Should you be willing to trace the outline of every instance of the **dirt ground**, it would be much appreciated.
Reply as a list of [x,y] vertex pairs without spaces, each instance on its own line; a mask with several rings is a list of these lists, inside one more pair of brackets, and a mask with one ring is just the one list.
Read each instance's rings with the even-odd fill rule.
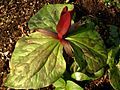
[[[64,0],[0,0],[0,90],[7,90],[7,88],[3,86],[3,83],[6,77],[9,72],[9,61],[11,57],[13,51],[15,47],[16,42],[23,34],[27,34],[29,31],[29,27],[28,29],[27,23],[31,16],[35,14],[44,4],[53,3],[64,3]],[[112,24],[118,26],[120,29],[120,10],[115,7],[107,7],[103,4],[102,0],[76,0],[78,1],[74,2],[75,6],[75,12],[77,13],[77,17],[75,18],[76,22],[80,20],[82,16],[90,16],[94,18],[98,18],[98,19],[101,23],[98,29],[98,31],[101,35],[104,40],[105,40],[109,37],[107,37],[108,34],[106,30],[107,26],[107,25]],[[99,79],[85,84],[84,87],[85,90],[113,90],[110,85],[107,76],[105,76]],[[51,90],[52,86],[51,86],[47,88],[44,88],[44,90]],[[110,47],[108,46],[106,42],[106,46]],[[75,0],[70,0],[73,1]]]

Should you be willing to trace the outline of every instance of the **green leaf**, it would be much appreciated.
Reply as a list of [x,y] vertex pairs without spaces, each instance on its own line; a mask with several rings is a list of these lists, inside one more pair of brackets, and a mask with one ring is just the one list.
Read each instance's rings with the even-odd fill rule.
[[66,81],[65,83],[64,79],[61,78],[57,80],[53,85],[55,86],[55,90],[65,90],[66,85]]
[[97,78],[95,79],[102,77],[104,75],[104,71],[105,71],[103,67],[102,69],[101,69],[93,74],[96,76],[93,78]]
[[[108,56],[107,63],[111,69],[112,68],[117,64],[118,61],[119,63],[119,58],[120,54],[119,56],[120,50],[120,46],[118,47],[113,48],[108,52]],[[117,55],[118,58],[116,58]]]
[[69,4],[50,4],[46,6],[45,6],[41,9],[32,17],[28,23],[29,27],[31,30],[40,28],[53,31],[56,32],[56,26],[60,18],[61,13],[63,8],[66,6],[67,6],[69,10],[72,10],[73,9],[73,5]]
[[72,78],[73,78],[78,81],[90,80],[93,79],[89,77],[85,74],[80,72],[76,72],[72,74]]
[[55,86],[55,90],[82,90],[84,89],[72,81],[68,80],[67,82],[63,81],[65,80],[61,78],[57,80],[53,85]]
[[[108,75],[109,75],[111,85],[112,85],[115,90],[120,90],[120,44],[119,46],[110,50],[108,54],[108,58],[107,63],[109,64],[110,68],[108,71],[109,71]],[[116,59],[119,59],[117,60],[118,62],[119,63],[114,63],[116,62]],[[116,57],[117,57],[118,58],[116,58]]]
[[82,70],[85,69],[87,64],[84,58],[84,54],[80,48],[79,50],[79,47],[73,44],[72,47],[73,45],[73,51],[74,49],[73,54],[74,52],[74,58],[77,63],[78,64],[80,69],[78,70]]
[[90,80],[94,80],[100,78],[104,73],[104,68],[103,68],[98,71],[93,74],[95,75],[91,75],[91,76],[86,74],[82,72],[77,72],[73,73],[71,77],[76,80],[79,81]]
[[[75,33],[70,34],[66,39],[69,40],[69,41],[71,44],[73,48],[73,50],[74,56],[77,52],[78,50],[81,55],[77,54],[79,56],[75,56],[75,59],[77,59],[79,58],[80,61],[80,58],[83,62],[83,59],[86,60],[87,64],[87,68],[88,72],[92,73],[97,71],[103,67],[105,65],[106,65],[107,54],[106,51],[104,44],[100,36],[94,29],[94,25],[92,22],[88,23],[78,28]],[[75,49],[77,46],[77,50]],[[79,60],[75,60],[77,61]]]
[[64,90],[84,90],[84,89],[72,81],[68,80],[67,82],[66,89]]
[[39,32],[34,32],[28,36],[22,37],[17,43],[11,59],[10,64],[10,74],[9,74],[7,79],[5,83],[5,86],[16,89],[35,89],[47,86],[51,84],[57,80],[64,72],[66,67],[66,64],[62,54],[63,52],[63,47],[59,42],[58,40],[51,38],[53,37],[46,36],[43,34]]
[[120,90],[120,63],[119,61],[118,65],[113,67],[114,68],[109,69],[109,74],[110,82],[112,86],[115,90]]

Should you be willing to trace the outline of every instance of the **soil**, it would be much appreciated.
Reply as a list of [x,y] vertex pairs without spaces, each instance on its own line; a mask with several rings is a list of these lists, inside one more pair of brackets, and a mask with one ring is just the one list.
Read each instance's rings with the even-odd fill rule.
[[[9,89],[5,87],[4,88],[3,83],[6,77],[9,72],[9,62],[16,43],[19,38],[23,35],[28,33],[29,31],[29,29],[27,23],[29,21],[30,17],[34,15],[40,8],[46,4],[51,3],[63,3],[66,1],[64,0],[0,0],[0,90],[5,90]],[[99,19],[97,20],[102,23],[101,24],[99,23],[99,26],[98,31],[101,35],[104,41],[108,38],[108,34],[110,34],[106,31],[107,25],[111,25],[110,24],[118,26],[120,29],[120,10],[117,8],[113,6],[106,7],[103,3],[103,1],[101,0],[75,0],[77,1],[71,0],[70,1],[71,4],[71,1],[74,1],[75,6],[76,17],[75,20],[76,22],[80,20],[83,16],[90,16],[94,19],[93,20]],[[104,76],[99,79],[85,84],[84,87],[85,90],[113,90],[112,87],[111,87],[107,76]],[[49,86],[49,87],[40,90],[53,90],[53,86]],[[109,46],[106,42],[106,46],[109,47]]]

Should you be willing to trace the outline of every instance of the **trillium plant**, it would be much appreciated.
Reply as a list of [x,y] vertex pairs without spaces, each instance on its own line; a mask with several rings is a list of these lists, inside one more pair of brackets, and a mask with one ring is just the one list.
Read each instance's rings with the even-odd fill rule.
[[[5,82],[5,86],[16,89],[35,89],[42,88],[48,86],[52,84],[55,88],[57,90],[83,90],[83,88],[78,85],[74,82],[69,79],[72,78],[78,81],[89,80],[93,80],[102,76],[103,74],[104,68],[107,62],[107,55],[105,47],[103,42],[99,34],[96,32],[94,23],[90,21],[87,22],[83,25],[79,25],[79,23],[75,23],[71,16],[75,15],[74,12],[74,6],[70,4],[53,4],[55,5],[48,4],[50,5],[46,5],[42,8],[29,20],[28,25],[31,31],[31,35],[30,33],[29,36],[24,36],[17,41],[12,57],[10,61],[10,72]],[[71,57],[72,63],[69,69],[71,72],[69,73],[66,69],[67,64],[64,56],[63,55],[64,52],[66,57],[67,56]]]

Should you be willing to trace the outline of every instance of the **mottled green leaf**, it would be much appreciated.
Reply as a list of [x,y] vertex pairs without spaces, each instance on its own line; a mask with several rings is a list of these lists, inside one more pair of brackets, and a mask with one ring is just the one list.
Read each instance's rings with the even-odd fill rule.
[[84,89],[72,81],[68,80],[67,82],[66,89],[64,90],[84,90]]
[[[100,36],[94,29],[94,25],[91,21],[91,23],[88,23],[78,28],[75,33],[70,34],[66,39],[70,41],[70,43],[73,43],[71,44],[73,47],[73,53],[76,54],[75,46],[76,48],[77,46],[79,53],[82,55],[76,56],[75,54],[75,59],[78,59],[78,56],[80,61],[80,58],[83,62],[83,59],[86,60],[87,64],[87,70],[91,73],[95,72],[102,68],[106,63],[107,56],[105,47],[103,42]],[[82,53],[84,54],[81,54]]]
[[[110,67],[108,71],[109,71],[108,75],[109,75],[110,82],[114,89],[116,90],[120,90],[120,46],[115,48],[114,48],[110,50],[108,54],[108,58],[107,62]],[[116,59],[117,59],[118,63],[116,63]],[[116,58],[116,57],[117,57],[118,58]]]
[[78,81],[89,80],[93,79],[91,78],[85,74],[81,72],[76,72],[72,74],[72,78],[73,78]]
[[73,44],[72,43],[73,48],[74,52],[73,50],[74,56],[74,58],[77,63],[79,66],[79,70],[81,70],[85,69],[87,64],[84,58],[84,54],[81,49],[77,46]]
[[[112,68],[118,63],[116,62],[119,62],[120,51],[120,47],[114,47],[116,48],[112,48],[108,53],[108,56],[107,63],[111,69]],[[116,58],[117,57],[119,58]]]
[[53,85],[55,86],[55,90],[65,90],[66,85],[66,81],[65,83],[64,79],[61,78],[57,80]]
[[82,72],[77,72],[73,73],[71,77],[76,80],[79,81],[90,80],[94,80],[100,78],[104,73],[104,68],[101,69],[93,74],[94,75],[88,75]]
[[84,89],[72,81],[69,80],[65,82],[64,79],[61,78],[57,80],[53,85],[55,86],[55,90],[82,90]]
[[101,69],[93,74],[96,75],[93,77],[97,79],[98,78],[102,77],[104,75],[104,71],[105,71],[104,68]]
[[120,63],[119,61],[118,65],[113,67],[114,68],[109,69],[109,75],[110,83],[115,90],[120,90]]
[[69,4],[50,4],[46,6],[45,6],[40,10],[32,17],[28,23],[29,27],[31,30],[40,28],[53,31],[56,32],[56,26],[59,20],[61,13],[62,10],[66,5],[70,11],[71,10],[73,9],[73,5]]
[[10,74],[9,74],[7,79],[5,83],[5,86],[12,88],[21,89],[31,89],[29,88],[35,89],[47,86],[51,84],[55,81],[64,73],[66,66],[62,53],[63,51],[63,47],[59,42],[58,40],[51,38],[53,37],[46,36],[43,34],[39,32],[34,32],[36,33],[33,33],[28,36],[22,37],[17,43],[11,59],[10,64]]

